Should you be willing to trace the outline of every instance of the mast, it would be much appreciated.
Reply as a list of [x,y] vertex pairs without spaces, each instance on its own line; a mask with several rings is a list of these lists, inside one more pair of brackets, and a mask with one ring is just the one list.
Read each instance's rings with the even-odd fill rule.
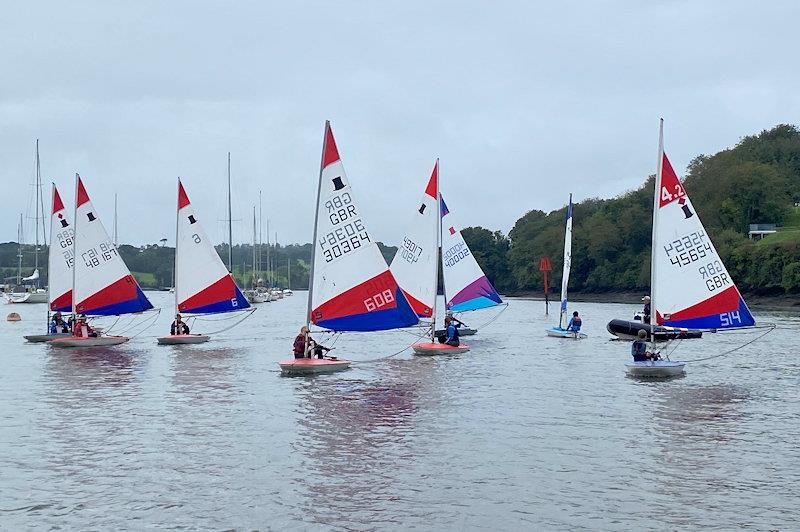
[[256,237],[257,233],[256,228],[256,207],[254,204],[253,209],[253,272],[252,285],[255,290],[257,284],[256,277]]
[[655,295],[656,279],[656,263],[655,256],[657,227],[659,207],[659,197],[661,189],[663,160],[664,149],[663,146],[663,118],[660,118],[659,127],[658,159],[657,164],[657,172],[654,182],[653,211],[651,242],[651,258],[650,267],[651,271],[650,280],[650,339],[655,351],[655,339],[654,334],[657,311]]
[[291,278],[290,259],[288,256],[288,252],[287,255],[287,289],[291,290]]
[[[179,292],[177,288],[177,261],[179,250],[179,235],[178,237],[180,218],[180,198],[181,180],[178,176],[178,201],[176,205],[175,245],[175,249],[173,265],[173,276],[172,274],[175,304],[175,314],[179,314],[179,305],[178,296]],[[116,214],[115,216],[115,241],[116,239]],[[115,215],[116,213],[116,193],[115,195]],[[177,331],[177,323],[176,325],[176,333]]]
[[[327,133],[330,127],[330,122],[326,119],[323,137],[323,144],[318,181],[317,196],[315,204],[315,212],[313,233],[312,242],[312,251],[309,278],[309,285],[306,318],[306,326],[310,328],[311,322],[311,314],[313,302],[313,291],[316,249],[318,234],[319,208],[321,193],[322,174],[326,147]],[[307,351],[309,342],[306,342],[306,349]]]
[[267,241],[267,255],[266,259],[267,265],[267,283],[270,289],[273,287],[272,281],[271,260],[271,246],[269,232],[269,227],[270,221],[268,218],[266,223]]
[[231,155],[228,151],[227,164],[227,191],[228,195],[227,199],[228,203],[228,235],[229,239],[228,241],[229,245],[228,254],[228,268],[230,273],[233,273],[232,264],[232,218],[231,195]]
[[[572,199],[572,192],[569,195],[569,203],[567,209],[567,218],[565,224],[565,240],[562,276],[562,285],[560,309],[559,320],[559,329],[562,328],[563,319],[567,309],[564,303],[566,299],[568,284],[568,277],[569,273],[567,269],[568,252],[570,252],[570,261],[571,259],[571,234],[570,234]],[[569,237],[569,248],[567,240]]]
[[[439,163],[438,157],[435,164],[436,176],[436,204],[436,214],[437,218],[436,227],[437,237],[436,250],[437,260],[434,261],[434,296],[432,314],[431,339],[432,344],[436,342],[436,320],[438,293],[439,271],[439,256],[441,252],[441,201],[440,186]],[[445,300],[446,307],[446,292],[443,293]]]
[[263,240],[262,233],[263,221],[262,198],[262,192],[263,191],[259,190],[259,200],[258,223],[258,268],[259,274],[262,270],[262,248]]
[[[35,185],[36,189],[35,206],[36,210],[35,219],[35,260],[34,271],[38,270],[39,238],[39,224],[40,212],[42,217],[44,212],[42,201],[41,186],[40,164],[39,149],[39,139],[36,139],[36,180]],[[46,233],[44,233],[44,222],[42,219],[43,225],[43,236],[45,237],[42,243],[46,240]],[[35,281],[35,285],[38,289],[39,281],[38,277]]]
[[278,266],[277,263],[278,247],[278,243],[277,232],[275,232],[275,252],[273,255],[273,275],[276,280],[277,276],[277,270]]
[[72,276],[71,304],[73,319],[73,324],[77,316],[77,312],[75,296],[76,268],[77,261],[76,250],[77,252],[76,243],[78,234],[77,231],[77,210],[78,196],[79,174],[75,173],[75,187],[73,219],[73,234],[72,255],[73,259]]
[[22,233],[23,221],[23,216],[21,213],[20,216],[18,226],[18,256],[17,254],[18,261],[17,286],[21,285],[22,281],[22,260],[23,256],[22,249],[22,243],[23,237]]
[[[50,311],[51,313],[50,286],[50,281],[49,277],[50,273],[50,254],[52,251],[52,242],[48,242],[48,282],[46,287],[47,309],[47,318],[45,331],[49,334],[49,327],[51,316]],[[54,181],[51,184],[51,218],[52,214],[56,189]],[[52,241],[53,236],[52,231],[50,236]],[[73,266],[74,269],[74,263]]]

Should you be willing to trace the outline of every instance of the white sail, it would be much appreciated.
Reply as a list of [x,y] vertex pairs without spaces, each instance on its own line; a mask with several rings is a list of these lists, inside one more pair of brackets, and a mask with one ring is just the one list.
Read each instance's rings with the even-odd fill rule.
[[567,208],[565,230],[564,253],[564,257],[561,288],[561,299],[559,323],[559,327],[563,326],[564,318],[567,313],[568,305],[568,288],[571,265],[571,244],[572,238],[573,216],[572,194],[569,195],[569,203]]

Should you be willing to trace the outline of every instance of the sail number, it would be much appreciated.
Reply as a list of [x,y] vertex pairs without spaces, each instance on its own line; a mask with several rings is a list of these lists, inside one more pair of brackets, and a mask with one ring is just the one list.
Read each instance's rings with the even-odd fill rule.
[[401,257],[406,261],[412,264],[417,262],[423,250],[422,247],[417,244],[412,240],[407,237],[404,237],[403,247],[401,250]]
[[68,268],[72,268],[74,263],[73,253],[74,233],[73,228],[69,227],[55,234],[59,246],[62,250],[62,256],[66,263]]
[[739,311],[731,311],[719,315],[720,321],[720,327],[726,327],[733,326],[735,322],[741,325],[742,323]]
[[376,310],[389,304],[395,301],[394,295],[390,289],[386,289],[380,293],[368,298],[363,301],[367,311],[370,312]]
[[700,230],[684,236],[671,242],[663,247],[671,263],[681,268],[690,264],[698,260],[706,258],[715,253],[704,231]]
[[334,229],[321,237],[318,242],[326,262],[330,262],[359,248],[365,243],[371,242],[369,235],[366,230],[349,193],[345,192],[328,200],[324,205],[327,210],[330,223],[334,226]]
[[674,186],[675,189],[675,193],[670,193],[666,186],[662,186],[661,196],[661,200],[665,202],[670,202],[674,199],[678,199],[686,195],[684,189],[679,183]]
[[731,284],[731,280],[729,278],[720,261],[716,260],[698,268],[698,271],[704,280],[708,291],[712,292],[718,289]]
[[445,267],[451,267],[470,255],[470,251],[464,242],[458,242],[443,254],[443,263]]
[[103,262],[107,262],[112,260],[118,256],[118,253],[113,243],[107,242],[109,243],[104,242],[99,245],[99,252],[97,248],[92,248],[80,255],[86,267],[91,268],[99,266]]

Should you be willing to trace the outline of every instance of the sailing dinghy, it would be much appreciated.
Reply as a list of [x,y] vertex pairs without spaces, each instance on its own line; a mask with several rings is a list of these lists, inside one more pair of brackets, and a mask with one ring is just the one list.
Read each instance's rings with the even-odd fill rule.
[[415,207],[414,213],[403,238],[403,244],[396,253],[391,264],[391,270],[401,287],[405,296],[418,318],[431,319],[431,337],[429,342],[418,342],[413,344],[412,348],[415,354],[428,355],[461,353],[469,350],[469,346],[463,345],[457,347],[437,342],[435,331],[439,260],[439,236],[441,220],[439,213],[439,187],[438,168],[439,164],[437,159],[420,201]]
[[571,264],[571,247],[573,220],[573,212],[572,195],[570,193],[566,216],[563,270],[562,276],[561,297],[561,301],[559,319],[559,325],[547,329],[548,336],[561,338],[576,339],[581,339],[588,338],[586,334],[565,329],[563,324],[569,323],[568,308],[568,300],[567,295]]
[[[369,233],[344,170],[329,122],[326,122],[317,197],[306,322],[331,331],[374,331],[396,329],[411,326],[419,322],[416,314],[406,299],[374,240]],[[332,372],[347,369],[352,362],[337,357],[327,356],[321,359],[309,358],[283,360],[278,363],[284,374],[297,375]]]
[[[98,216],[79,175],[76,174],[76,199],[74,219],[74,233],[72,241],[74,262],[72,270],[72,307],[75,313],[87,316],[107,316],[139,313],[153,308],[128,269]],[[128,341],[129,337],[119,336],[67,336],[50,341],[50,345],[61,347],[88,347],[117,345]]]
[[[441,225],[441,239],[443,283],[447,313],[458,313],[478,310],[493,307],[504,303],[474,257],[464,239],[460,229],[458,229],[443,198],[440,195]],[[473,328],[461,328],[459,332],[461,336],[475,335],[477,330]],[[445,330],[437,330],[435,335],[440,336],[445,335]]]
[[[745,302],[724,265],[663,149],[663,118],[660,123],[658,165],[654,190],[651,266],[651,341],[655,352],[654,331],[656,326],[663,326],[701,330],[722,330],[754,326],[755,321]],[[684,373],[684,363],[665,360],[626,363],[628,375],[643,377],[669,377]]]
[[[50,241],[48,251],[48,285],[47,290],[48,306],[46,328],[48,332],[51,316],[51,311],[65,314],[71,312],[71,289],[73,254],[73,228],[68,219],[66,210],[55,184],[52,184],[52,201],[50,231]],[[32,335],[23,336],[29,342],[46,342],[71,335],[71,333],[48,334]]]
[[[175,259],[175,303],[176,313],[191,315],[215,314],[245,310],[250,306],[228,270],[202,227],[180,179],[178,179],[178,193]],[[196,344],[206,342],[211,338],[207,334],[190,334],[167,335],[156,338],[158,343],[164,345]]]

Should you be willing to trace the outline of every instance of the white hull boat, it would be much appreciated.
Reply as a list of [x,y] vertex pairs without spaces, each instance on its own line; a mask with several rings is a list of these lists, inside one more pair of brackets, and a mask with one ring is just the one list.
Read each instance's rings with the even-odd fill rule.
[[196,344],[208,342],[211,338],[207,335],[199,334],[184,334],[180,335],[168,335],[156,338],[159,345],[183,345]]
[[684,374],[684,369],[685,363],[677,361],[661,360],[653,361],[641,361],[626,363],[626,371],[629,376],[641,378],[666,378],[678,376]]
[[550,337],[562,338],[567,339],[584,339],[588,337],[585,333],[577,332],[572,331],[563,329],[558,327],[553,327],[547,330],[547,335]]
[[336,372],[348,369],[351,365],[351,361],[334,357],[326,357],[322,359],[314,358],[288,359],[279,362],[279,366],[284,375],[308,375],[330,373]]
[[47,291],[37,291],[35,292],[30,292],[6,293],[4,295],[8,303],[14,304],[23,303],[48,303]]
[[130,338],[122,336],[109,336],[87,337],[82,337],[69,336],[49,341],[50,345],[58,347],[98,347],[119,345],[123,343],[128,342]]

